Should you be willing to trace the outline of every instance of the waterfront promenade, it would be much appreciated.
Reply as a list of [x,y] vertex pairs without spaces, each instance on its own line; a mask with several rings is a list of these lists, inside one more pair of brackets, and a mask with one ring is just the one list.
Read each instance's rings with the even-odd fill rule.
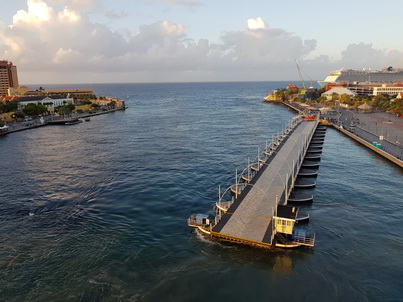
[[[357,141],[373,151],[401,167],[403,167],[403,119],[389,113],[381,112],[377,112],[365,113],[352,110],[344,110],[339,108],[337,115],[323,115],[320,117],[329,121],[331,125],[353,139]],[[305,109],[288,102],[282,102],[285,106],[297,112],[303,112]],[[375,143],[381,147],[374,147]]]
[[115,108],[112,109],[96,111],[90,114],[88,113],[74,113],[70,114],[67,118],[58,118],[53,115],[49,115],[43,116],[43,122],[42,124],[39,118],[35,118],[28,120],[21,121],[17,122],[7,123],[8,128],[8,132],[3,132],[3,134],[8,134],[21,131],[33,129],[49,125],[50,122],[60,120],[71,120],[78,119],[111,113],[117,111],[124,110],[127,108]]
[[350,130],[349,124],[354,123],[354,134],[370,143],[376,142],[382,145],[383,150],[398,158],[403,159],[403,119],[391,114],[383,112],[363,113],[357,113],[353,111],[340,110],[340,115],[338,125],[343,127],[345,129]]

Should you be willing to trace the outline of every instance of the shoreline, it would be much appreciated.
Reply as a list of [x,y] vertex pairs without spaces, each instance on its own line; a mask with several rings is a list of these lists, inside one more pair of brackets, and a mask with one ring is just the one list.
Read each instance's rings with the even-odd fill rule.
[[102,115],[118,111],[123,111],[127,109],[127,107],[122,107],[124,108],[117,108],[104,111],[96,112],[90,114],[88,113],[74,113],[75,116],[64,119],[54,119],[46,120],[44,124],[40,123],[37,119],[36,121],[31,123],[27,122],[19,122],[15,124],[9,125],[7,126],[9,127],[8,131],[0,133],[0,137],[8,135],[8,134],[27,130],[35,129],[41,127],[48,126],[52,126],[52,121],[63,120],[67,122],[71,120],[73,120],[90,117],[95,116]]
[[[345,129],[341,126],[331,122],[328,122],[327,125],[332,127],[345,135],[371,150],[372,151],[393,163],[403,169],[403,162],[402,158],[394,155],[386,151],[375,146],[370,142],[362,138],[356,134]],[[377,126],[382,128],[382,132],[385,125],[387,126],[385,128],[391,125],[384,121],[384,112],[374,112],[372,113],[364,113],[351,116],[356,117],[363,117],[368,118],[364,115],[370,115],[376,119],[382,120],[382,126]],[[280,102],[288,108],[299,113],[304,111],[295,106],[286,102]],[[376,140],[379,141],[379,138],[377,134],[370,131],[362,127],[357,125],[357,128],[361,130],[366,132],[374,137],[378,137]],[[396,146],[400,150],[402,149],[398,146],[403,145],[403,144],[396,140],[396,144],[387,139],[382,140]],[[342,114],[341,112],[338,116],[338,119]],[[403,126],[403,120],[400,126]]]
[[370,143],[356,135],[350,132],[335,124],[331,123],[327,124],[357,142],[386,159],[395,164],[401,168],[403,168],[403,162],[402,160],[383,150],[374,146],[374,145]]

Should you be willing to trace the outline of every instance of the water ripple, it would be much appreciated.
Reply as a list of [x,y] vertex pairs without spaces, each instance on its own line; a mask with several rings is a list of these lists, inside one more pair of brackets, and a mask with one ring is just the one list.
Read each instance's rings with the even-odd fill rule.
[[317,246],[313,249],[300,249],[289,251],[268,251],[205,238],[186,226],[186,218],[193,212],[208,212],[217,199],[218,186],[225,187],[233,183],[235,169],[242,169],[250,158],[256,157],[257,151],[294,115],[283,107],[262,102],[266,89],[284,87],[285,83],[180,83],[174,84],[128,84],[92,85],[99,95],[115,95],[125,99],[129,107],[126,111],[96,117],[75,127],[43,127],[34,131],[15,133],[1,140],[2,151],[0,176],[3,182],[0,212],[0,301],[183,301],[209,299],[241,301],[251,300],[376,301],[383,300],[398,301],[402,296],[401,285],[403,213],[402,201],[399,195],[403,173],[337,132],[328,129],[313,203],[303,209],[311,214],[310,228],[316,230]]

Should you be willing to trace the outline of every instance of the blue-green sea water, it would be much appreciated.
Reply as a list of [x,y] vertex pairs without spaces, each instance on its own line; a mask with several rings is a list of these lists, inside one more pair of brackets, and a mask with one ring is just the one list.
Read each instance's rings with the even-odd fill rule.
[[285,87],[286,82],[252,82],[245,83],[111,84],[55,86],[44,88],[94,88],[96,95],[118,97],[126,101],[128,110],[94,117],[88,122],[70,126],[51,126],[10,134],[0,139],[0,301],[403,301],[403,174],[401,170],[332,129],[328,129],[312,205],[301,207],[312,216],[308,227],[316,232],[316,247],[287,250],[268,250],[208,240],[187,227],[186,220],[192,212],[209,212],[217,198],[219,185],[224,188],[232,184],[236,170],[246,167],[248,158],[256,157],[258,147],[262,147],[294,114],[279,105],[262,103],[267,90]]

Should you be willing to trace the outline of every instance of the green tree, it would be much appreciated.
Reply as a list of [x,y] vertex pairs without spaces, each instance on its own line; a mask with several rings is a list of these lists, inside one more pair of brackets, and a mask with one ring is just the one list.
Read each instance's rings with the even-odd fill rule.
[[322,96],[318,98],[318,102],[321,104],[325,105],[327,101],[327,97],[326,96]]
[[76,106],[73,104],[67,104],[69,105],[64,106],[72,112],[75,110]]
[[352,105],[352,103],[350,98],[351,97],[346,94],[344,94],[340,96],[340,102],[343,104],[347,104]]
[[4,102],[0,102],[0,113],[6,113],[18,110],[18,102],[15,100],[13,100],[11,101],[8,100]]
[[390,108],[392,110],[399,116],[403,116],[403,99],[395,99],[391,105]]
[[339,94],[338,94],[334,92],[332,94],[332,100],[335,101],[339,100],[340,98]]
[[68,115],[72,112],[71,111],[67,106],[57,106],[55,109],[55,111],[59,113],[59,114],[63,116]]
[[45,106],[41,105],[39,105],[32,103],[30,103],[26,105],[22,110],[26,115],[31,116],[38,116],[38,115],[46,113],[48,110]]
[[25,113],[21,111],[18,111],[14,113],[12,117],[16,119],[20,119],[18,118],[22,119],[25,118],[26,114]]
[[92,105],[93,109],[97,109],[101,107],[99,104],[93,103]]
[[113,110],[116,106],[116,102],[114,101],[110,101],[112,102],[108,103],[108,107],[112,108]]

